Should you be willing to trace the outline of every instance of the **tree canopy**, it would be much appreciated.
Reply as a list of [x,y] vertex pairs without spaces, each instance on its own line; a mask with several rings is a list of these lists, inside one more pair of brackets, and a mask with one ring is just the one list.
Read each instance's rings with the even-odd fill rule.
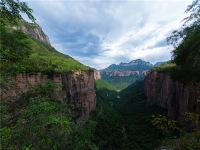
[[9,67],[7,66],[9,65],[16,66],[16,62],[17,63],[29,57],[30,51],[30,45],[27,40],[27,35],[26,35],[19,30],[14,29],[19,26],[19,22],[25,22],[22,18],[21,13],[23,13],[27,15],[29,19],[33,22],[35,22],[35,18],[32,14],[32,10],[25,2],[21,2],[18,0],[1,0],[0,3],[0,16],[1,14],[0,21],[0,27],[1,25],[0,32],[0,52],[1,54],[0,59],[0,63],[1,73],[6,70],[4,69]]
[[30,20],[34,22],[35,21],[35,17],[32,14],[32,10],[25,2],[21,2],[18,0],[1,0],[0,5],[0,7],[1,17],[5,19],[8,18],[6,19],[22,18],[21,14],[19,13],[23,13],[27,15]]
[[200,0],[196,0],[190,5],[189,5],[185,12],[189,14],[183,21],[184,21],[182,26],[181,29],[174,31],[171,36],[167,38],[168,42],[174,46],[174,50],[172,52],[173,56],[172,61],[177,65],[175,73],[176,74],[176,78],[180,79],[181,78],[185,79],[189,81],[192,79],[196,81],[200,81],[200,30]]

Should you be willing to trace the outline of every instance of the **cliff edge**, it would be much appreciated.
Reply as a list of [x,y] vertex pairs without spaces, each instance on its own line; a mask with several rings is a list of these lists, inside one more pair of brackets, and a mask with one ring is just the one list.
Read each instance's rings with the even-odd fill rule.
[[191,112],[200,115],[200,87],[196,85],[190,84],[185,84],[179,81],[173,81],[169,73],[164,73],[152,71],[146,76],[144,84],[145,93],[147,100],[147,105],[156,105],[167,110],[168,114],[168,116],[172,119],[178,120],[181,124],[184,124],[184,116],[186,112]]

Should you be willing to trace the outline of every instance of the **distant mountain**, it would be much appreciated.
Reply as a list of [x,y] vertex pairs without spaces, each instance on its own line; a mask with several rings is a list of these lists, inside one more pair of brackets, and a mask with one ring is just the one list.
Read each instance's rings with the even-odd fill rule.
[[140,59],[135,59],[137,60],[130,61],[129,63],[124,63],[122,61],[119,65],[113,64],[103,70],[103,71],[105,70],[108,71],[106,70],[111,70],[126,71],[124,70],[129,71],[139,71],[148,70],[152,68],[153,66],[154,65],[150,63]]
[[139,80],[142,80],[149,70],[154,67],[154,65],[150,63],[140,59],[136,59],[127,63],[121,62],[119,65],[113,64],[106,68],[100,71],[101,73],[102,79],[103,79],[109,82],[114,85],[119,89],[121,89],[125,88],[129,85]]

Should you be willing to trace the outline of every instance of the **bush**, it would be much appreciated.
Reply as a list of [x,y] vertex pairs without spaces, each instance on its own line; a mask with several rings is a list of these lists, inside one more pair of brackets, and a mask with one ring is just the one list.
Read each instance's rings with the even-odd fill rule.
[[178,139],[172,140],[168,140],[164,141],[164,145],[168,148],[166,149],[179,150],[199,150],[200,148],[200,131],[194,131],[196,132],[188,133],[184,136]]

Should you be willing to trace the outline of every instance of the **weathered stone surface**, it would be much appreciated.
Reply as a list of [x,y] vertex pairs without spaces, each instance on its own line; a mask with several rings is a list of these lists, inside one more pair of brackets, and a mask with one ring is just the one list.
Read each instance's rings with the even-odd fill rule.
[[151,72],[146,76],[145,80],[145,84],[144,88],[145,90],[145,94],[147,98],[147,104],[149,105],[153,105],[155,104],[163,108],[167,109],[168,113],[168,116],[173,119],[177,119],[180,123],[184,124],[184,116],[186,112],[192,112],[198,114],[200,114],[200,87],[190,84],[187,85],[182,83],[179,81],[173,81],[170,76],[170,75],[166,73]]
[[114,71],[108,70],[110,71],[102,71],[102,74],[104,74],[111,77],[114,76],[118,76],[123,77],[127,76],[140,75],[147,75],[148,71],[149,70],[141,71],[132,71],[130,70],[126,71],[112,70]]
[[50,42],[48,36],[45,34],[40,26],[36,24],[28,24],[28,23],[24,26],[20,27],[20,30],[25,33],[31,36],[32,38],[37,40],[45,44],[51,45],[50,44]]
[[1,101],[3,101],[10,102],[15,100],[15,97],[27,92],[30,88],[35,86],[39,84],[40,83],[46,82],[50,79],[55,85],[54,92],[52,93],[53,97],[57,100],[63,101],[68,103],[70,108],[71,114],[78,120],[83,118],[88,117],[90,112],[95,109],[96,103],[96,96],[94,88],[94,72],[92,71],[76,71],[71,73],[65,74],[54,74],[51,76],[46,75],[41,73],[31,74],[19,74],[14,77],[11,77],[8,81],[8,82],[5,86],[1,88]]
[[101,79],[101,76],[100,71],[96,70],[94,72],[94,79],[97,80]]

